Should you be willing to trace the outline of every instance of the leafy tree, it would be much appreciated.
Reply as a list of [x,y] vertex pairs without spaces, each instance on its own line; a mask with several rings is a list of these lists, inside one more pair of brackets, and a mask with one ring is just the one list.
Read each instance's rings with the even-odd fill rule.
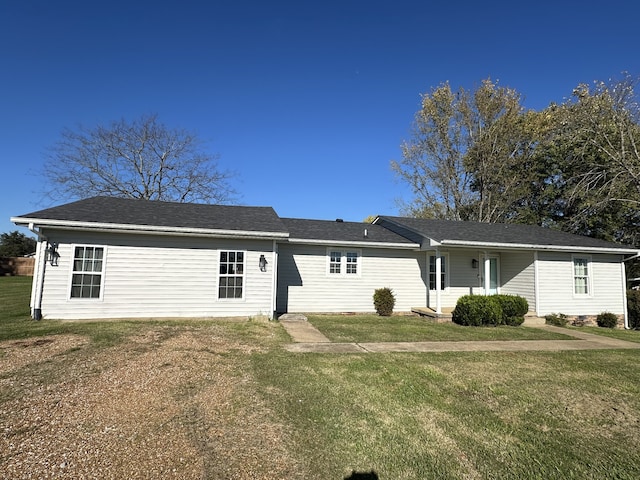
[[474,93],[461,89],[454,93],[447,82],[422,97],[421,109],[416,113],[411,140],[402,144],[402,160],[392,162],[392,169],[411,186],[415,197],[411,204],[405,206],[405,213],[413,216],[489,222],[512,219],[515,205],[527,193],[531,183],[525,177],[530,170],[523,167],[525,161],[531,159],[535,141],[529,122],[533,120],[524,113],[520,96],[515,90],[499,86],[487,78]]
[[412,216],[493,222],[532,223],[580,234],[636,245],[640,244],[640,112],[635,91],[636,80],[625,74],[622,80],[578,85],[570,99],[560,105],[554,104],[539,112],[523,110],[518,92],[485,80],[473,93],[461,89],[454,93],[446,82],[423,97],[421,108],[416,114],[411,139],[402,145],[402,161],[392,163],[392,169],[411,186],[415,197],[410,204],[404,206],[404,213]]
[[0,257],[19,257],[30,254],[35,252],[36,248],[36,240],[16,230],[9,233],[2,233],[0,236]]
[[415,197],[412,203],[404,207],[405,213],[415,217],[438,218],[457,220],[462,218],[464,208],[471,203],[470,187],[471,179],[464,167],[463,160],[468,144],[469,136],[464,127],[463,112],[468,102],[466,91],[453,92],[449,84],[445,83],[423,96],[420,110],[416,113],[412,133],[412,138],[401,145],[402,160],[391,162],[392,168],[400,178],[409,184]]
[[64,129],[60,140],[51,147],[42,173],[49,186],[47,193],[52,199],[84,198],[99,195],[155,200],[213,203],[231,203],[235,193],[228,183],[232,175],[218,169],[217,156],[207,153],[202,147],[202,141],[194,134],[181,129],[171,129],[159,122],[156,115],[149,115],[130,122],[123,120],[114,122],[107,126],[100,125],[93,128],[79,127],[77,131]]
[[556,167],[553,174],[547,180],[555,192],[555,198],[549,204],[548,217],[563,230],[586,235],[637,245],[640,241],[640,113],[634,88],[636,82],[626,74],[621,81],[595,82],[593,86],[581,84],[573,92],[573,97],[561,105],[548,109],[549,114],[556,118],[554,134],[541,146],[540,150],[552,153]]

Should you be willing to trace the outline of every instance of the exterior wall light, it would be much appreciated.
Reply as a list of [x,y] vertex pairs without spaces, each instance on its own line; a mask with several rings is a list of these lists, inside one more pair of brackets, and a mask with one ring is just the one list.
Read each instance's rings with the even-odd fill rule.
[[267,261],[264,255],[262,254],[259,259],[259,267],[260,271],[265,272],[266,272],[267,266]]
[[50,243],[52,244],[48,244],[48,246],[46,250],[47,256],[47,260],[45,260],[50,262],[51,266],[57,266],[58,264],[58,260],[60,256],[57,250],[58,248],[58,244],[56,243]]
[[474,258],[471,262],[472,268],[477,269],[478,267],[478,260]]

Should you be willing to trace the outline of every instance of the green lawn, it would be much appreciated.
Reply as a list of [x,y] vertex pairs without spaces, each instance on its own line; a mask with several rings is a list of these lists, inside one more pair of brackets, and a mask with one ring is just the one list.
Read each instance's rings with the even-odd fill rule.
[[318,315],[309,317],[309,321],[333,342],[391,342],[414,341],[463,341],[486,340],[570,340],[575,338],[569,336],[536,328],[522,326],[516,327],[503,326],[497,327],[465,327],[450,323],[436,323],[423,317],[407,316],[400,316],[382,317],[375,315]]
[[609,337],[633,342],[640,343],[640,330],[633,330],[613,329],[597,327],[570,327],[570,328],[589,333],[596,334]]
[[[223,342],[224,338],[257,347],[227,350],[218,356],[242,394],[218,417],[220,421],[235,412],[256,405],[269,405],[263,421],[277,422],[287,434],[278,441],[306,472],[300,478],[341,480],[351,473],[375,471],[380,479],[640,479],[640,382],[640,351],[622,350],[555,352],[510,352],[343,354],[291,354],[282,348],[287,337],[278,325],[247,322],[201,321],[35,322],[28,317],[29,278],[0,277],[0,341],[71,332],[89,337],[93,349],[109,352],[122,348],[135,352],[129,335],[146,330],[205,332]],[[545,332],[526,328],[477,328],[430,324],[416,317],[318,316],[309,320],[335,341],[532,339]],[[68,381],[67,373],[92,368],[90,375],[111,374],[107,363],[97,370],[82,352],[70,352],[50,363],[22,367],[18,374],[35,389]],[[0,396],[0,412],[18,395],[30,395],[18,381]],[[214,362],[205,366],[212,371],[205,379],[213,389],[229,375]],[[601,333],[637,341],[639,332],[588,330]],[[224,436],[198,443],[203,447],[221,445]],[[166,397],[166,402],[194,402],[196,397]],[[264,461],[268,464],[272,446],[266,443]],[[16,378],[9,371],[0,380]],[[69,365],[52,369],[64,359]],[[36,376],[46,368],[47,379]],[[253,477],[233,478],[264,478],[258,470]],[[260,432],[260,425],[251,425],[255,432]],[[223,478],[212,474],[201,478]],[[171,428],[183,428],[179,421]]]
[[292,432],[291,448],[300,449],[314,471],[325,473],[312,478],[338,478],[348,468],[364,471],[375,470],[381,479],[472,478],[519,479],[523,478],[628,479],[640,478],[640,452],[635,447],[640,439],[640,372],[635,366],[640,358],[636,351],[567,352],[559,353],[470,353],[330,355],[312,354],[297,355],[273,351],[265,355],[253,355],[253,367],[264,395]]

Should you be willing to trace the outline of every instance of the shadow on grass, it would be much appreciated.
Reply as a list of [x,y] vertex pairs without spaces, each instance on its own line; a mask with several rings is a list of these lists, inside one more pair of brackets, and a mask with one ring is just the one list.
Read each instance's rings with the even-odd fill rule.
[[374,470],[369,471],[371,472],[360,472],[352,471],[351,475],[347,477],[344,477],[344,480],[378,480],[379,478],[377,474]]

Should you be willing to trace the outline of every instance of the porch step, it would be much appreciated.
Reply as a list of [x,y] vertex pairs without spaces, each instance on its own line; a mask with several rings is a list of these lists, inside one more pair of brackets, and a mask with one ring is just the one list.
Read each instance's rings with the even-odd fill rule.
[[412,307],[411,312],[417,314],[421,316],[428,317],[439,322],[450,322],[452,319],[452,314],[453,308],[443,308],[441,313],[438,313],[434,310],[428,307]]
[[524,326],[536,326],[545,325],[546,321],[544,317],[539,317],[534,314],[527,314],[523,323]]
[[[440,322],[447,322],[452,320],[452,313],[455,308],[443,308],[441,314],[432,309],[427,307],[413,307],[411,311],[421,316],[425,316]],[[529,326],[536,326],[545,325],[546,322],[544,317],[537,317],[533,311],[525,315],[525,319],[522,325]]]

